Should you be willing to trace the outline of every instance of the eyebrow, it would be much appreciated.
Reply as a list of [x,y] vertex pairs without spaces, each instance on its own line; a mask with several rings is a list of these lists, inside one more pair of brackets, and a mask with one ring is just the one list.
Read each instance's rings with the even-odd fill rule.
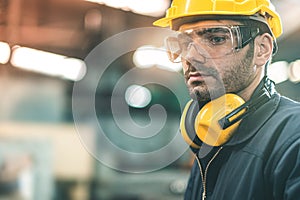
[[217,26],[215,27],[210,27],[212,28],[205,27],[197,29],[199,30],[195,29],[188,29],[183,31],[183,33],[188,34],[188,35],[194,32],[196,32],[197,35],[203,35],[209,33],[216,33],[220,32],[224,33],[228,33],[227,29],[225,28],[224,30],[224,27]]
[[208,33],[221,32],[225,33],[229,32],[224,30],[226,29],[227,30],[226,28],[220,27],[217,27],[213,28],[208,28],[203,30],[202,33],[203,34]]

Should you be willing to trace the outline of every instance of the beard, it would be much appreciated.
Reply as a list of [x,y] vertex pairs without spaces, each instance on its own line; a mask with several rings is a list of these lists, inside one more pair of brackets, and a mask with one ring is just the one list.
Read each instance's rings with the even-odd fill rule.
[[[198,101],[208,101],[219,97],[227,93],[235,93],[235,94],[244,89],[252,82],[255,76],[253,72],[253,68],[252,63],[254,55],[254,47],[250,43],[250,47],[243,58],[237,58],[231,59],[235,62],[228,66],[224,66],[223,69],[222,78],[219,72],[215,68],[211,67],[203,67],[203,64],[189,63],[188,70],[184,73],[186,82],[191,98]],[[204,81],[196,81],[192,83],[188,84],[189,74],[196,71],[200,71],[210,75],[214,78],[214,82],[204,78]]]

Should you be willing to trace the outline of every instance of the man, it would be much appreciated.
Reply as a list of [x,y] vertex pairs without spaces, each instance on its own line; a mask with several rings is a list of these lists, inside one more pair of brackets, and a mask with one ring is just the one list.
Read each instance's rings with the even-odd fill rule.
[[165,18],[158,20],[153,24],[163,27],[169,26],[179,34],[166,39],[166,45],[172,62],[181,61],[187,87],[193,100],[188,103],[183,113],[181,124],[181,132],[195,154],[195,159],[185,196],[186,200],[197,199],[231,200],[262,199],[300,199],[300,105],[276,93],[273,82],[267,78],[267,68],[272,56],[277,51],[276,40],[282,32],[280,19],[269,0],[174,0]]

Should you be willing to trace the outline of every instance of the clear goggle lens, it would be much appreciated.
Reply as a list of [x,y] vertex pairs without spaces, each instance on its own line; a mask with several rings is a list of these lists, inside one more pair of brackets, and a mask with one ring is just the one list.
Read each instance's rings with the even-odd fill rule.
[[211,26],[197,27],[197,29],[190,29],[182,31],[176,36],[171,36],[166,39],[166,47],[168,52],[169,58],[172,62],[180,62],[182,58],[186,58],[192,47],[200,54],[204,57],[208,59],[215,58],[219,58],[237,51],[242,48],[247,44],[259,34],[259,29],[245,26],[238,25],[236,26]]

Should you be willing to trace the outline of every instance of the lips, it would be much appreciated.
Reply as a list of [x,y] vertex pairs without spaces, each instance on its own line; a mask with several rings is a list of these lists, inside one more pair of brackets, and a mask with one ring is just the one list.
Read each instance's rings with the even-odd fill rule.
[[202,82],[209,77],[211,77],[211,75],[204,73],[196,72],[194,73],[190,73],[188,76],[188,81],[192,84],[196,82]]

